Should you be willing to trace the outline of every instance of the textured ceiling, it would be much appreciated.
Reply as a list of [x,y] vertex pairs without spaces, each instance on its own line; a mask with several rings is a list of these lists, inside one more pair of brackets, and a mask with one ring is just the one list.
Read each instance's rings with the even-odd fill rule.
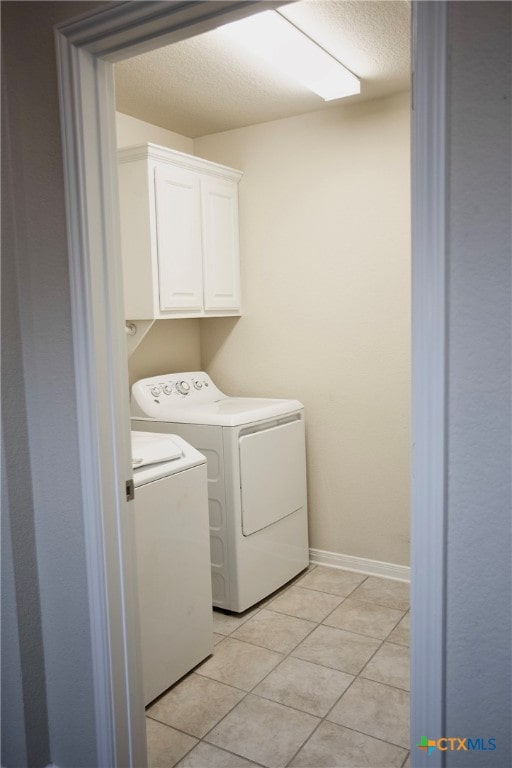
[[302,0],[280,7],[279,11],[361,79],[361,95],[326,102],[300,85],[280,76],[270,67],[236,44],[219,29],[119,63],[115,66],[116,106],[119,111],[192,138],[222,131],[326,108],[343,103],[372,99],[408,89],[410,73],[410,3],[406,0]]

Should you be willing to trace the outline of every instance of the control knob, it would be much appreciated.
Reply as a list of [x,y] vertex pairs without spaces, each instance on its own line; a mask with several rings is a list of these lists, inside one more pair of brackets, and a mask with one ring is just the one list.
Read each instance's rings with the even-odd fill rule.
[[195,381],[194,382],[194,386],[196,390],[201,390],[203,385],[201,384],[203,383],[197,380]]
[[190,384],[186,381],[181,381],[176,383],[176,388],[179,393],[183,395],[187,395],[189,393],[190,389]]
[[157,386],[153,386],[151,389],[151,393],[154,397],[158,397],[160,394],[160,388]]
[[162,391],[163,391],[164,394],[169,395],[172,393],[172,389],[170,385],[169,386],[168,384],[164,386]]

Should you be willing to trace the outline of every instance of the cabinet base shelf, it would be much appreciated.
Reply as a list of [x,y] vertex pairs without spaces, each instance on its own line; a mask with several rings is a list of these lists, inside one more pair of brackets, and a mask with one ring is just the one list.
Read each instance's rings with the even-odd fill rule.
[[[130,319],[126,321],[127,341],[127,346],[128,356],[131,356],[135,350],[154,324],[155,320]],[[133,333],[133,328],[135,328],[135,332]]]

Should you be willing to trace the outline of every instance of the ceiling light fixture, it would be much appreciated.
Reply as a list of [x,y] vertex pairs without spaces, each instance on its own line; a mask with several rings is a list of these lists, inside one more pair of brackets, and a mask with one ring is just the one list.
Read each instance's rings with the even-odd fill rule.
[[360,83],[359,79],[309,37],[276,11],[270,10],[228,24],[220,28],[233,38],[271,64],[278,70],[301,83],[326,101],[360,93]]

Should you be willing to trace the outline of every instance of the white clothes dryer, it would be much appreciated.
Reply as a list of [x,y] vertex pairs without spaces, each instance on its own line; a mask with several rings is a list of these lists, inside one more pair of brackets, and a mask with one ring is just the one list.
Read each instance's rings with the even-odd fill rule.
[[207,494],[206,459],[179,436],[133,431],[132,438],[135,496],[135,526],[137,577],[142,655],[144,700],[146,705],[213,652],[213,635]]
[[307,518],[304,409],[300,401],[249,397],[229,397],[222,393],[205,372],[189,372],[152,377],[138,381],[132,387],[132,428],[163,433],[177,433],[207,457],[213,606],[234,612],[242,612],[269,595],[307,567],[309,562]]

